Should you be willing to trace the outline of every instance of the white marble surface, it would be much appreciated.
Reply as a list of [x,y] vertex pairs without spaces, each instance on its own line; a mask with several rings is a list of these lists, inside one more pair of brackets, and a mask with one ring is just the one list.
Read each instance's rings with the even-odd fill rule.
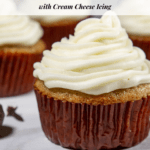
[[[65,148],[63,148],[52,143],[46,138],[41,128],[38,111],[37,104],[34,92],[32,90],[32,92],[19,96],[12,97],[6,98],[0,98],[0,104],[2,104],[6,115],[7,108],[8,106],[12,106],[14,107],[18,106],[18,108],[16,112],[23,117],[24,121],[24,122],[17,121],[15,118],[6,116],[4,121],[2,125],[7,126],[14,128],[13,133],[10,135],[4,138],[0,139],[0,150],[55,150],[53,149],[60,150],[65,150]],[[150,135],[147,139],[138,145],[132,148],[125,150],[149,150],[150,148]]]

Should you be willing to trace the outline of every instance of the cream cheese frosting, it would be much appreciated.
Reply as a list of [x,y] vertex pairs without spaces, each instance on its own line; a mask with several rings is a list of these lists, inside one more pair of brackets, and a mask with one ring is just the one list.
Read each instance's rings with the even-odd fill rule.
[[150,1],[148,0],[124,0],[118,7],[113,10],[117,13],[121,22],[122,27],[126,29],[127,32],[131,34],[138,35],[149,36],[150,34],[150,11],[149,7],[150,5]]
[[18,12],[14,3],[10,0],[6,0],[4,1],[0,1],[0,46],[5,45],[20,45],[29,46],[33,45],[42,37],[43,33],[43,31],[39,23],[32,20],[27,16],[22,15]]
[[57,42],[52,45],[52,51],[46,50],[43,52],[44,56],[41,61],[34,64],[35,69],[33,75],[43,81],[47,88],[62,88],[74,90],[93,95],[98,95],[120,89],[132,87],[145,83],[150,83],[150,62],[145,59],[145,54],[140,48],[134,47],[125,30],[121,27],[120,22],[116,14],[111,11],[107,11],[101,19],[93,18],[87,19],[81,22],[76,26],[74,36],[70,36],[69,39],[65,38],[62,39],[61,42]]
[[20,45],[29,46],[33,45],[42,37],[43,33],[43,31],[38,22],[33,21],[29,19],[30,18],[26,16],[14,15],[15,16],[7,15],[0,15],[0,45]]
[[124,16],[119,16],[120,22],[121,20],[122,27],[124,27],[129,34],[137,35],[150,36],[150,16],[148,15],[132,15],[126,16],[122,15]]

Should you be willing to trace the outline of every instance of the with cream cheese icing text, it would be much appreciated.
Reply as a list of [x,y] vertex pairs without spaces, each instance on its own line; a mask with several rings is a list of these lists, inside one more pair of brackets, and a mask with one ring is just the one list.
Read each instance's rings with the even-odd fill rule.
[[98,95],[120,89],[132,87],[145,83],[150,83],[150,62],[145,59],[145,54],[140,48],[134,47],[125,30],[121,27],[120,22],[116,14],[111,11],[107,11],[101,19],[93,18],[87,19],[81,22],[76,26],[74,36],[70,36],[69,39],[64,38],[59,42],[54,43],[51,51],[47,50],[44,51],[42,61],[34,64],[34,77],[38,78],[43,81],[47,88],[62,88],[74,90],[93,95]]

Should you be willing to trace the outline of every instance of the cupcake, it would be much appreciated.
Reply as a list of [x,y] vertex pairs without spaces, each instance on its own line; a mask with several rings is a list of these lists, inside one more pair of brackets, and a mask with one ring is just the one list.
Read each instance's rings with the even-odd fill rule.
[[127,1],[123,1],[120,6],[118,6],[115,10],[118,15],[122,25],[126,30],[128,34],[134,45],[135,46],[139,47],[145,52],[146,56],[146,58],[150,60],[150,14],[149,5],[149,1],[145,0],[139,0],[138,2],[135,0],[125,0]]
[[[16,15],[9,15],[12,13],[8,13],[8,15],[0,15],[0,79],[1,77],[0,84],[0,97],[12,96],[22,94],[32,90],[33,88],[34,79],[32,74],[34,62],[39,61],[40,61],[42,57],[42,53],[45,48],[45,46],[44,42],[39,39],[43,36],[43,31],[38,22],[32,21],[29,17],[25,16],[18,15],[18,14],[19,13],[15,12]],[[7,2],[11,2],[8,0],[4,1]],[[10,4],[9,7],[11,6]],[[4,14],[6,13],[1,13]]]
[[4,112],[1,104],[0,106],[0,125],[1,127],[4,119]]
[[69,34],[73,34],[74,33],[74,29],[77,24],[82,20],[88,17],[86,16],[57,16],[41,15],[42,16],[38,15],[40,16],[33,16],[32,18],[39,22],[44,30],[44,34],[42,38],[46,44],[47,45],[47,49],[51,49],[54,42],[60,41],[62,37],[69,37]]
[[34,86],[36,95],[42,128],[47,138],[54,143],[67,148],[80,149],[110,149],[120,147],[131,147],[143,141],[148,135],[149,130],[150,100],[150,63],[147,59],[146,61],[144,52],[139,47],[134,47],[125,30],[121,26],[118,18],[113,12],[109,11],[103,15],[101,19],[95,18],[87,19],[81,22],[76,26],[74,36],[70,36],[69,39],[64,38],[59,42],[53,43],[51,51],[44,51],[42,61],[34,64],[35,69],[33,74],[36,79]]

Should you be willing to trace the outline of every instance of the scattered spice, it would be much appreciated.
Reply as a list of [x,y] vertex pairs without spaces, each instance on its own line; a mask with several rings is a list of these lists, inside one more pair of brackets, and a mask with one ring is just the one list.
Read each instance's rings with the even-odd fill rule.
[[13,107],[9,106],[7,109],[7,116],[12,116],[18,120],[19,121],[24,121],[22,117],[15,112],[17,108],[18,107]]

